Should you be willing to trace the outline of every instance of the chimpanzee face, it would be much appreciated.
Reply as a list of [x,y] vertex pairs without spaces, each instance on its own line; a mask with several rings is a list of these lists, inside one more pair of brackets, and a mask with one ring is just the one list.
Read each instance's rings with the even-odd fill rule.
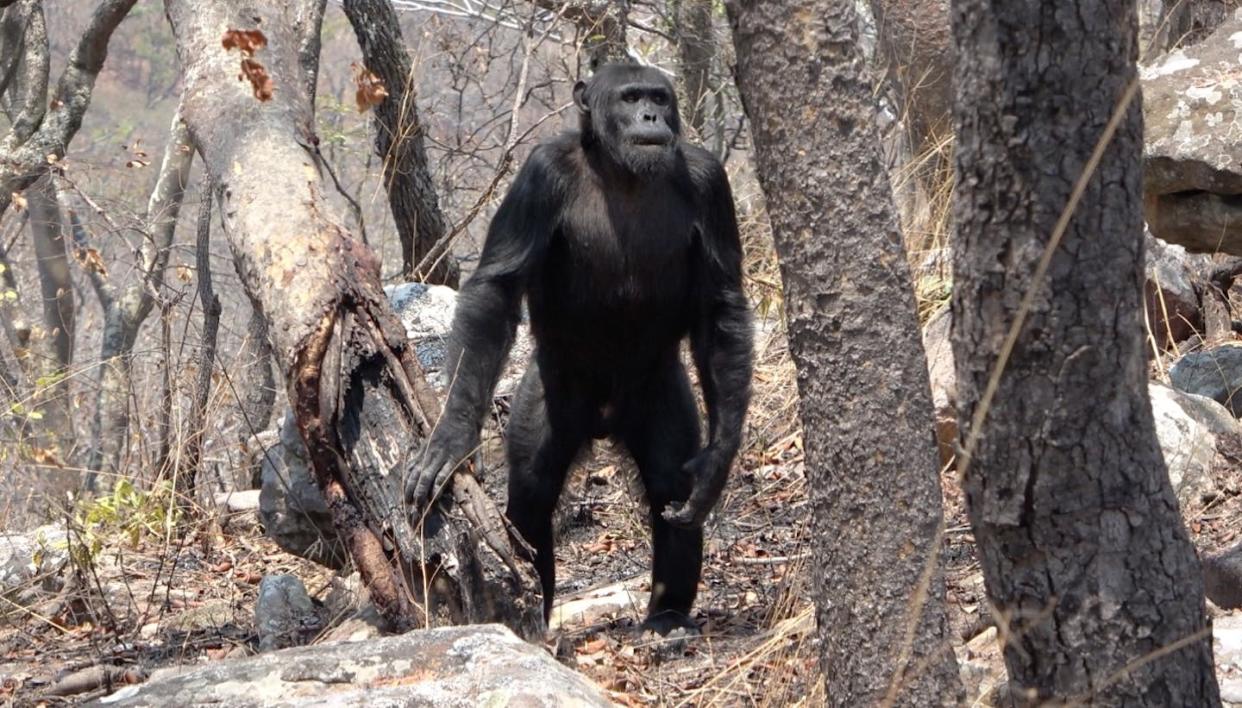
[[663,174],[673,168],[680,133],[680,123],[675,93],[669,80],[656,69],[636,65],[610,64],[601,68],[589,82],[578,82],[574,89],[574,97],[581,114],[582,130],[588,136],[604,146],[607,153],[616,163],[637,175]]

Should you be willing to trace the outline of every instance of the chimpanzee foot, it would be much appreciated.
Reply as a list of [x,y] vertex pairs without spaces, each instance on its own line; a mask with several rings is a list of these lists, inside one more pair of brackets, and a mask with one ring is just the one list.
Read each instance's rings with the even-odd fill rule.
[[641,630],[645,632],[651,632],[665,639],[671,640],[692,638],[701,634],[698,626],[691,617],[684,613],[670,610],[664,610],[648,616],[641,626]]

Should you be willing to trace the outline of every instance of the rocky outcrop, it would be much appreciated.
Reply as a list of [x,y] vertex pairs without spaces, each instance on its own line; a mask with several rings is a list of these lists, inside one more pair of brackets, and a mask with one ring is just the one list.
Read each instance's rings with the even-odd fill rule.
[[1242,79],[1242,19],[1235,14],[1200,44],[1170,52],[1142,69],[1145,135],[1145,214],[1152,232],[1160,238],[1193,251],[1242,254]]
[[611,706],[594,684],[555,661],[545,650],[525,642],[497,624],[416,631],[393,637],[295,648],[154,675],[144,684],[127,687],[90,705],[136,707],[228,705],[234,708],[307,708],[311,706],[380,706],[495,707]]

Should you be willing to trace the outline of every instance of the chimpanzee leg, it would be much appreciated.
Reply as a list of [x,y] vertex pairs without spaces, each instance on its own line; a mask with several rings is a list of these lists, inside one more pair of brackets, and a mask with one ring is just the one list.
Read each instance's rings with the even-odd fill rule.
[[696,595],[702,567],[703,532],[701,528],[687,529],[670,525],[660,514],[670,502],[685,502],[693,485],[681,467],[699,451],[699,418],[686,373],[679,360],[673,358],[626,402],[619,423],[619,436],[636,461],[650,507],[653,553],[652,594],[644,627],[663,635],[677,627],[696,627],[688,615]]
[[586,415],[575,415],[565,397],[554,394],[548,396],[537,365],[532,359],[516,393],[507,430],[509,471],[507,516],[522,538],[535,551],[532,560],[540,577],[544,601],[545,618],[550,616],[555,586],[555,564],[553,530],[553,515],[569,468],[588,438]]

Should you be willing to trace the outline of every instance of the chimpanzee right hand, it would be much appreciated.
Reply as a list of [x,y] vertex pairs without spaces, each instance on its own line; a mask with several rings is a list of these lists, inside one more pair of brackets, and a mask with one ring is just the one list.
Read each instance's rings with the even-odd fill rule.
[[412,513],[417,516],[422,514],[445,487],[456,469],[468,460],[478,445],[478,434],[446,424],[443,419],[430,438],[422,454],[412,465],[407,479],[405,491],[407,503],[411,506]]

